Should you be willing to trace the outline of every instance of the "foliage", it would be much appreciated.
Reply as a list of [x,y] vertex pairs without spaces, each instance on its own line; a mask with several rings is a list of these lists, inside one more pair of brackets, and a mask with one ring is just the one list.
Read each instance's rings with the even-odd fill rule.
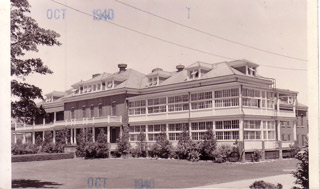
[[30,144],[31,143],[26,144],[16,143],[18,144],[13,144],[11,147],[11,152],[13,155],[30,154],[36,154],[38,151],[38,149],[36,145]]
[[279,183],[275,186],[274,184],[265,182],[266,181],[261,180],[259,181],[255,181],[252,185],[248,186],[251,188],[249,189],[281,189],[284,187]]
[[300,148],[296,142],[295,144],[291,145],[292,144],[289,145],[290,151],[290,157],[292,157],[292,158],[296,156],[300,150]]
[[172,144],[170,142],[167,138],[166,134],[164,133],[160,133],[158,137],[156,139],[156,143],[153,144],[150,149],[150,156],[152,157],[169,158],[173,150]]
[[199,151],[200,155],[200,159],[205,160],[213,160],[214,156],[214,152],[216,149],[216,145],[217,145],[215,136],[211,128],[204,134],[203,139],[203,140],[204,141],[200,142]]
[[23,162],[38,161],[51,160],[66,159],[70,159],[74,158],[74,153],[63,153],[55,154],[57,153],[49,154],[45,154],[41,153],[43,154],[26,155],[24,155],[12,156],[12,162]]
[[251,156],[251,161],[254,162],[259,162],[262,156],[262,152],[258,150],[255,150]]
[[187,158],[189,161],[196,162],[200,160],[200,155],[201,155],[197,147],[198,143],[193,143],[193,146],[188,154],[188,158]]
[[77,135],[76,140],[77,140],[76,155],[78,157],[85,157],[86,155],[86,149],[87,149],[89,144],[93,142],[92,135],[88,130],[90,129],[80,129],[80,133]]
[[[292,173],[293,175],[296,179],[295,183],[301,185],[303,189],[305,188],[309,188],[309,156],[308,145],[307,147],[304,151],[300,152],[296,155],[296,159],[300,160],[299,161],[297,165],[297,170]],[[298,189],[300,187],[294,187]]]
[[41,106],[38,108],[34,101],[36,99],[43,99],[42,90],[36,86],[17,81],[18,78],[25,80],[25,77],[32,73],[47,74],[53,73],[42,61],[40,58],[32,58],[26,59],[20,58],[25,55],[26,51],[31,51],[38,52],[37,45],[42,45],[53,46],[62,44],[56,39],[61,36],[54,31],[44,29],[38,26],[37,22],[26,14],[30,13],[30,6],[27,0],[11,0],[11,76],[16,76],[16,78],[11,80],[11,90],[13,98],[11,102],[11,116],[30,124],[35,116],[44,115],[45,111]]
[[122,117],[123,124],[121,128],[122,130],[122,134],[118,140],[117,138],[117,153],[121,155],[122,157],[126,158],[130,152],[131,144],[130,146],[129,137],[129,130],[128,119],[129,121],[128,114],[128,108],[125,108],[124,111],[124,113]]
[[229,156],[232,152],[233,150],[231,149],[233,149],[231,145],[228,145],[224,144],[220,146],[214,151],[213,155],[214,157],[214,162],[218,163],[222,163],[227,161]]
[[194,143],[191,139],[188,132],[187,128],[183,128],[183,132],[179,135],[177,148],[177,152],[180,159],[188,159],[189,154],[195,145],[192,143]]
[[130,150],[131,155],[134,157],[146,157],[147,155],[147,151],[148,149],[146,141],[146,137],[145,133],[142,132],[141,131],[137,137],[136,147],[131,149]]

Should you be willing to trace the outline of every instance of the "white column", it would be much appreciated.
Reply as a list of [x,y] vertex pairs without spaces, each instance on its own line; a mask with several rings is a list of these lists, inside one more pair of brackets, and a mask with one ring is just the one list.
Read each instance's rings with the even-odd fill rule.
[[243,141],[244,143],[244,135],[243,122],[244,122],[242,117],[241,119],[240,117],[239,122],[239,141]]
[[296,125],[296,121],[293,121],[293,140],[296,141],[297,139],[297,130],[296,132],[297,128]]
[[42,136],[42,141],[44,141],[45,131],[43,131]]
[[92,127],[92,134],[93,142],[95,142],[95,129],[96,128]]
[[74,139],[74,144],[77,144],[77,141],[76,136],[77,138],[76,132],[76,128],[74,128],[74,137],[73,135]]
[[56,112],[54,112],[54,124],[56,121]]
[[43,125],[45,125],[45,118],[43,118]]
[[281,128],[280,121],[279,119],[277,122],[277,129],[278,141],[281,141],[280,126]]
[[35,144],[35,132],[32,132],[32,144]]
[[55,141],[56,137],[56,133],[54,129],[53,131],[53,144],[55,144],[56,140]]
[[280,109],[280,104],[279,93],[277,91],[277,111],[281,110]]
[[[107,143],[110,143],[110,133],[111,135],[110,130],[110,126],[107,126]],[[121,128],[120,129],[121,131]]]
[[73,144],[74,144],[73,141],[73,130],[74,129],[70,128],[70,143]]
[[17,133],[14,133],[14,144],[18,143],[17,142],[17,136],[16,138]]
[[22,144],[25,144],[26,141],[25,134],[24,132],[23,135]]

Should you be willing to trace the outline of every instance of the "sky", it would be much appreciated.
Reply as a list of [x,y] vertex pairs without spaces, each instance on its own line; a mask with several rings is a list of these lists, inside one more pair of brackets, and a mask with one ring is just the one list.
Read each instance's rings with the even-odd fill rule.
[[[27,57],[40,57],[54,73],[50,75],[43,75],[35,74],[27,77],[26,81],[42,88],[44,94],[54,91],[64,91],[71,88],[71,85],[79,81],[91,78],[92,74],[105,72],[112,73],[118,71],[118,63],[125,63],[131,68],[146,74],[150,73],[153,68],[159,67],[167,71],[175,71],[178,64],[187,66],[197,61],[214,63],[236,59],[246,59],[252,62],[259,64],[258,73],[265,77],[275,78],[277,87],[299,92],[298,97],[299,102],[308,105],[307,90],[307,12],[306,1],[297,0],[267,1],[236,0],[212,1],[178,0],[174,1],[134,0],[125,1],[127,4],[187,26],[239,43],[283,55],[279,56],[250,48],[183,27],[125,5],[114,0],[94,0],[90,1],[80,0],[55,0],[70,7],[65,7],[50,0],[29,0],[31,7],[31,16],[38,22],[39,26],[56,31],[62,36],[58,39],[63,45],[53,47],[43,46],[39,47],[39,52],[28,53]],[[92,15],[94,10],[113,10],[114,18],[110,22],[124,27],[119,27],[102,20],[98,21],[87,15],[71,9],[73,8]],[[55,10],[58,10],[55,18],[53,14]],[[294,57],[298,59],[289,58],[285,56]],[[140,31],[139,33],[130,30]],[[158,39],[148,37],[153,36]]]

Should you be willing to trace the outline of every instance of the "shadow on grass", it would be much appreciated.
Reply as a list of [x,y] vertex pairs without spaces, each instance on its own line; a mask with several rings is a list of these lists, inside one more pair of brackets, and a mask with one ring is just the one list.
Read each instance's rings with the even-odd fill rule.
[[16,180],[12,180],[12,188],[29,188],[27,187],[34,188],[56,188],[63,184],[61,184],[53,182],[49,182],[37,180],[33,180],[27,179],[29,180],[21,179],[14,179]]

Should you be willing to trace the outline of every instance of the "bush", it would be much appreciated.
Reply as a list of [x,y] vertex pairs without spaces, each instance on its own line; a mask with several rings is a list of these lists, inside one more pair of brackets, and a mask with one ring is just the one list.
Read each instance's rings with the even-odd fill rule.
[[227,161],[229,156],[232,152],[232,147],[233,146],[224,144],[220,146],[213,152],[214,162],[218,163],[222,163]]
[[189,152],[188,156],[188,160],[194,162],[196,162],[200,160],[200,153],[196,150],[191,150],[193,151]]
[[259,181],[255,181],[252,185],[248,186],[251,188],[249,189],[282,189],[283,187],[279,182],[276,187],[274,184],[265,182],[262,180]]
[[89,144],[92,143],[92,134],[88,132],[87,128],[86,130],[80,129],[80,132],[76,138],[77,139],[76,156],[79,157],[85,157],[86,155],[86,149],[87,149]]
[[123,130],[122,135],[118,140],[117,138],[117,154],[119,154],[123,157],[127,157],[130,152],[130,150],[131,146],[129,140],[129,134],[128,129],[124,129],[126,130]]
[[255,150],[251,156],[251,161],[254,162],[259,162],[262,156],[261,154],[262,152],[258,150]]
[[137,137],[138,142],[136,143],[136,147],[132,149],[130,149],[130,153],[132,156],[133,157],[146,157],[147,155],[148,148],[145,138],[146,140],[146,136],[145,134],[141,132]]
[[[296,179],[295,184],[298,184],[302,186],[302,188],[309,188],[309,156],[308,147],[307,145],[307,149],[303,150],[305,151],[300,152],[296,155],[296,159],[300,160],[299,161],[297,165],[298,166],[296,171],[292,173],[293,175]],[[298,189],[300,187],[293,187]]]
[[149,155],[152,157],[168,158],[171,157],[171,156],[173,149],[172,145],[168,139],[165,133],[160,133],[158,137],[156,139],[156,143],[153,144],[150,148]]
[[188,159],[189,155],[190,152],[196,149],[193,149],[195,146],[194,142],[190,139],[189,133],[187,129],[188,128],[183,128],[183,132],[179,135],[178,139],[177,152],[180,160],[181,159]]
[[295,144],[291,145],[292,144],[289,145],[290,151],[290,157],[293,158],[297,155],[300,150],[300,148],[296,142]]
[[26,144],[16,143],[18,144],[13,144],[11,147],[11,153],[14,155],[31,154],[36,154],[38,151],[38,147],[36,145],[30,144]]
[[209,129],[205,134],[203,138],[204,140],[201,142],[200,143],[199,147],[200,159],[205,160],[213,160],[214,158],[214,152],[216,149],[216,139],[214,134],[212,130],[213,129]]

